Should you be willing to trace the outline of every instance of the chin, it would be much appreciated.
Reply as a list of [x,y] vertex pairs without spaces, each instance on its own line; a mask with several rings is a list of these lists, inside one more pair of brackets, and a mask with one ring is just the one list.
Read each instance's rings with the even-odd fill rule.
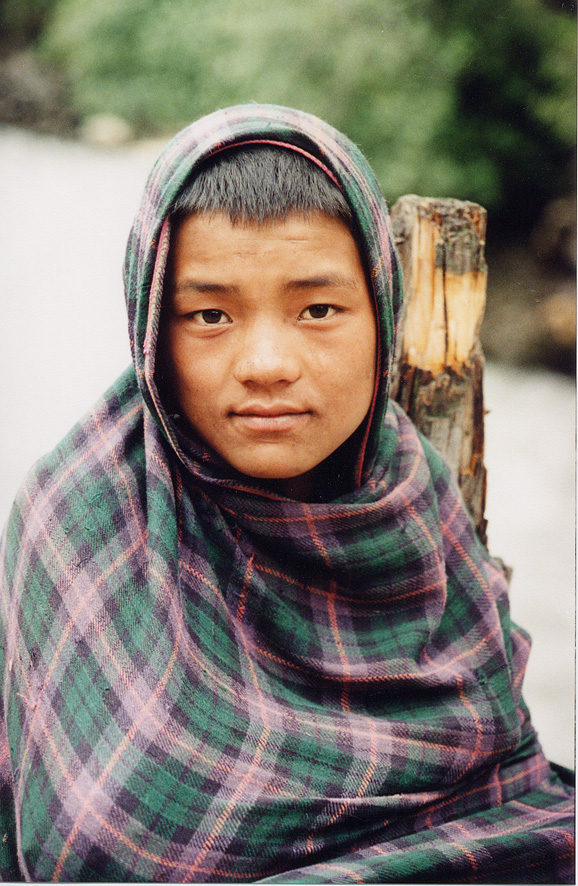
[[237,468],[240,472],[253,479],[260,480],[277,480],[281,481],[286,480],[292,480],[309,473],[309,469],[296,469],[293,471],[286,468],[278,468],[272,467],[269,469],[261,465],[257,468],[253,469],[249,469]]
[[274,492],[295,500],[306,502],[311,500],[312,492],[314,487],[315,467],[302,469],[301,467],[290,470],[286,465],[282,468],[278,467],[263,468],[262,463],[258,469],[242,472],[246,476],[256,481],[260,481],[268,488]]
[[258,480],[287,480],[295,478],[312,470],[319,462],[312,458],[295,458],[296,454],[294,447],[284,447],[282,452],[278,446],[267,446],[261,451],[246,451],[250,447],[240,447],[233,451],[226,452],[223,448],[217,451],[235,470],[250,478]]
[[308,463],[302,464],[288,464],[286,460],[276,459],[270,461],[266,459],[256,459],[250,462],[241,459],[235,462],[231,460],[230,464],[238,471],[248,477],[258,480],[266,480],[277,481],[292,480],[304,475],[308,475],[316,467],[317,463],[312,465]]

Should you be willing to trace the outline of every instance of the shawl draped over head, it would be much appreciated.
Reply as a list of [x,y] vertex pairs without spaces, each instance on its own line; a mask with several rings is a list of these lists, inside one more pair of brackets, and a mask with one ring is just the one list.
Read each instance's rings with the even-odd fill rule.
[[[154,166],[128,242],[125,273],[133,365],[57,448],[33,469],[17,499],[4,536],[0,622],[0,857],[5,878],[43,881],[310,882],[572,882],[572,794],[543,757],[520,693],[529,639],[510,622],[505,578],[477,539],[447,467],[396,405],[388,402],[387,386],[401,297],[400,274],[385,205],[372,172],[356,147],[329,126],[308,114],[273,106],[247,105],[216,112],[177,134]],[[247,140],[273,142],[307,153],[337,182],[352,210],[373,290],[379,333],[376,391],[366,423],[355,487],[330,502],[305,503],[282,497],[248,478],[236,477],[169,413],[154,378],[171,206],[204,157]]]

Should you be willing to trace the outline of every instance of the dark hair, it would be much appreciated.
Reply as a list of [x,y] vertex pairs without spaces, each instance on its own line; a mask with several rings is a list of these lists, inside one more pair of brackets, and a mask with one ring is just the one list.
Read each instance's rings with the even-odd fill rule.
[[194,213],[226,212],[233,223],[242,222],[264,222],[284,219],[290,211],[306,215],[315,212],[320,212],[328,216],[340,219],[353,229],[352,213],[339,188],[314,162],[297,152],[287,148],[265,145],[252,145],[224,150],[206,160],[193,179],[180,194],[173,207],[172,216],[178,221]]

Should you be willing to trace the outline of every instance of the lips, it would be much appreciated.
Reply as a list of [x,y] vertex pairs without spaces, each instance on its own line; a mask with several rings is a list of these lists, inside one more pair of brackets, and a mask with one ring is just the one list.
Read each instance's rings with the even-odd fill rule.
[[295,415],[304,413],[309,411],[303,408],[289,404],[279,402],[277,403],[266,404],[252,403],[246,404],[236,409],[231,410],[232,414],[244,416],[275,417],[282,415]]
[[230,414],[236,424],[248,430],[261,433],[266,432],[281,432],[293,430],[296,426],[300,424],[311,414],[309,410],[292,404],[280,403],[263,404],[257,403],[249,403],[232,410]]

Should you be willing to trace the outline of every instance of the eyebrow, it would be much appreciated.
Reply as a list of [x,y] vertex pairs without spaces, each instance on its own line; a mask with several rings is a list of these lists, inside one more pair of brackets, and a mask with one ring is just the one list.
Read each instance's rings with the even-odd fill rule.
[[179,294],[185,292],[208,293],[212,293],[224,295],[229,294],[235,294],[239,292],[239,288],[234,285],[226,285],[213,282],[207,282],[191,280],[187,280],[173,287],[173,294]]
[[285,285],[284,289],[303,289],[331,287],[344,288],[352,289],[357,287],[357,281],[353,278],[343,277],[337,274],[332,274],[328,275],[322,275],[309,278],[297,279],[290,281]]
[[[353,278],[330,274],[331,275],[321,275],[308,278],[298,278],[289,281],[282,287],[286,290],[298,290],[332,288],[356,289],[357,281]],[[186,280],[174,287],[174,294],[193,292],[202,294],[206,293],[224,295],[232,295],[240,293],[239,287],[233,284],[229,285],[206,281]]]

